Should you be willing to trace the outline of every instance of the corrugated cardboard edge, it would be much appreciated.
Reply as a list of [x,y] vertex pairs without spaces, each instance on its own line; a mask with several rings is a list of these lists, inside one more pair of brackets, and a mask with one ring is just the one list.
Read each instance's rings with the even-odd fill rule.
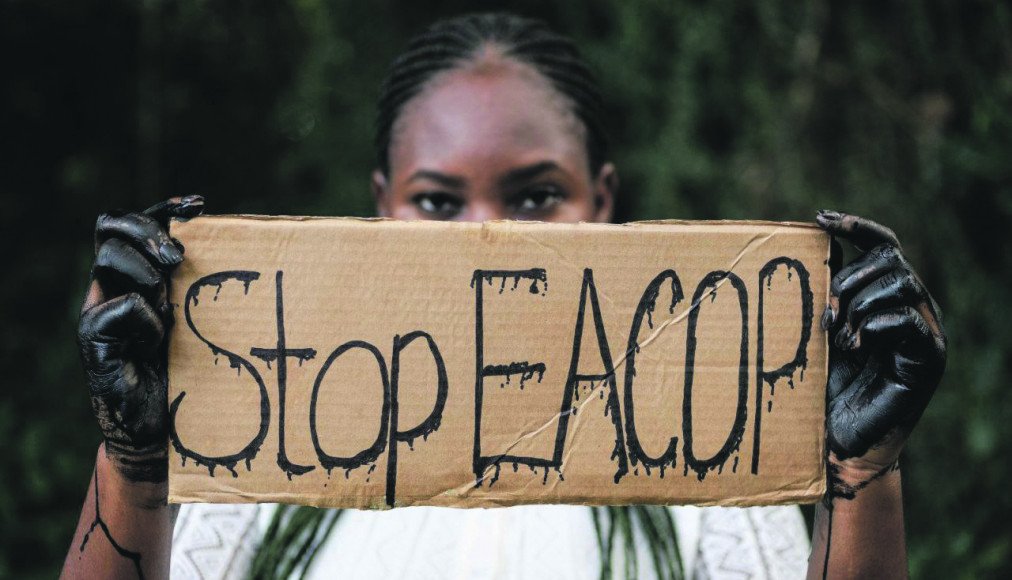
[[[587,227],[609,229],[648,226],[742,226],[787,227],[820,230],[816,223],[806,222],[762,220],[694,220],[672,219],[634,221],[617,224],[593,222],[559,223],[530,220],[493,220],[479,223],[473,222],[455,222],[428,220],[407,221],[381,217],[300,216],[294,215],[226,214],[204,214],[200,218],[222,218],[263,221],[325,221],[329,220],[345,222],[399,224],[403,224],[410,227],[435,227],[439,228],[452,227],[472,228],[490,225],[500,225],[508,227],[544,226],[557,227],[578,226],[582,229]],[[189,221],[173,217],[172,221]]]
[[[324,508],[384,510],[392,509],[384,501],[382,497],[376,497],[376,504],[365,508],[345,507],[347,501],[358,497],[344,496],[310,497],[295,493],[253,494],[233,489],[219,490],[190,494],[170,494],[168,503],[289,503]],[[739,507],[819,503],[826,490],[825,477],[812,482],[808,488],[787,493],[781,490],[775,490],[756,495],[716,500],[693,500],[689,502],[675,502],[661,504],[655,501],[645,502],[631,501],[624,505],[681,505]],[[459,509],[509,507],[519,505],[543,505],[544,501],[518,502],[516,497],[504,498],[484,496],[480,498],[469,498],[467,504],[441,504],[437,506]],[[432,497],[397,497],[396,507],[427,506]],[[615,503],[575,498],[564,505],[594,506],[599,505],[616,505]],[[306,501],[325,499],[334,501]]]
[[[409,228],[436,228],[504,230],[545,227],[569,229],[596,229],[614,231],[629,228],[651,228],[656,226],[709,227],[715,226],[731,228],[764,227],[822,230],[817,224],[808,222],[757,220],[688,220],[674,219],[641,221],[618,224],[581,222],[564,224],[534,221],[497,220],[483,222],[407,221],[376,217],[345,217],[236,214],[201,215],[205,218],[263,221],[289,221],[293,222],[332,221],[359,225],[380,224]],[[809,482],[807,488],[790,492],[775,490],[745,498],[730,498],[715,500],[692,500],[691,504],[684,502],[673,502],[668,505],[725,506],[747,506],[780,505],[791,503],[818,503],[828,491],[827,467],[825,459],[820,463],[817,478]],[[309,501],[301,494],[282,493],[254,495],[237,489],[220,489],[228,484],[220,486],[218,490],[189,494],[171,493],[171,484],[168,503],[289,503],[322,507],[338,507],[342,500],[351,499],[341,496],[314,499],[328,499],[334,501]],[[526,504],[512,497],[507,501],[494,496],[486,496],[481,498],[471,498],[467,505],[447,505],[459,509],[503,507]],[[423,505],[435,496],[399,498],[397,507]],[[566,505],[614,505],[588,500],[574,499]],[[826,355],[824,373],[829,377],[828,334],[824,333]],[[827,299],[833,273],[827,267],[825,276]],[[828,457],[828,444],[825,425],[822,432],[824,442],[823,457]],[[829,263],[831,248],[831,236],[827,236],[825,263]],[[378,504],[366,509],[391,509],[378,499]],[[456,488],[452,486],[441,495],[453,493]],[[190,221],[174,218],[170,221]],[[828,410],[828,391],[826,406]]]

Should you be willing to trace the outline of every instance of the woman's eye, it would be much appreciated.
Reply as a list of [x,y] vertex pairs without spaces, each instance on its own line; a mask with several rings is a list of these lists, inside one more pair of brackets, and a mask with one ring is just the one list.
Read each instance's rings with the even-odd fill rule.
[[412,197],[412,202],[422,211],[438,219],[445,219],[453,217],[461,211],[462,207],[462,202],[454,196],[448,194],[438,193],[421,193]]
[[547,186],[528,189],[515,198],[515,208],[518,213],[531,214],[545,213],[561,203],[564,199],[564,195],[558,188]]

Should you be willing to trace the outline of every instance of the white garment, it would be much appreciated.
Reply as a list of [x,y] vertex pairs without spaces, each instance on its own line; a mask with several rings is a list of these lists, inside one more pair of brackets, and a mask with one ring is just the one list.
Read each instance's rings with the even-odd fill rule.
[[[589,509],[581,506],[519,506],[510,508],[468,509],[413,507],[381,512],[346,510],[310,568],[307,578],[398,579],[597,579],[601,560]],[[753,508],[672,508],[687,579],[753,578],[757,579],[804,578],[810,545],[800,511],[792,506]],[[275,506],[250,504],[189,504],[182,506],[173,536],[171,578],[243,579]],[[654,571],[642,538],[638,544],[640,578],[654,578]]]

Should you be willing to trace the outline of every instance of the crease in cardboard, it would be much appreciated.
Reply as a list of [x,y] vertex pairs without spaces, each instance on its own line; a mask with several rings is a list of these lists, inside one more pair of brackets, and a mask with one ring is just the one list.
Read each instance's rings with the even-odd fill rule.
[[[680,323],[692,314],[693,310],[699,308],[707,297],[714,299],[717,291],[728,281],[726,276],[718,280],[709,293],[698,301],[691,302],[688,308],[673,318],[669,319],[655,328],[652,323],[648,323],[653,332],[642,342],[639,341],[637,350],[643,350],[658,338],[669,326]],[[758,244],[754,242],[762,236],[756,235],[751,238],[725,270],[728,273],[733,273],[735,267],[746,254],[764,244],[776,234],[779,228],[762,237]],[[616,372],[624,365],[631,352],[628,349],[615,365]],[[673,301],[671,306],[672,314],[677,301],[685,298],[680,296],[676,299],[673,295]],[[653,312],[652,308],[647,312]]]
[[562,252],[555,247],[544,242],[522,230],[517,230],[517,233],[526,241],[534,244],[549,251],[560,259],[562,263],[568,266],[574,271],[582,272],[583,268],[572,262],[565,253]]
[[[746,255],[751,251],[754,251],[763,245],[777,234],[780,228],[777,228],[767,234],[756,244],[756,240],[760,238],[758,234],[752,237],[737,255],[729,266],[724,269],[728,272],[732,272],[737,265],[742,259]],[[725,283],[722,280],[720,284]]]

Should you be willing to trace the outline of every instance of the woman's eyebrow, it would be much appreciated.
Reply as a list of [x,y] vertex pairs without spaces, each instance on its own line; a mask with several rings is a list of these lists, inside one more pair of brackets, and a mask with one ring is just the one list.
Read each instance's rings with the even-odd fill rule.
[[462,177],[445,174],[437,171],[429,170],[418,170],[408,178],[407,182],[409,183],[416,180],[423,179],[434,181],[444,187],[458,189],[463,188],[466,184],[466,180]]
[[501,187],[507,187],[525,182],[537,177],[543,173],[553,170],[560,169],[559,165],[552,161],[544,161],[510,170],[498,180]]

